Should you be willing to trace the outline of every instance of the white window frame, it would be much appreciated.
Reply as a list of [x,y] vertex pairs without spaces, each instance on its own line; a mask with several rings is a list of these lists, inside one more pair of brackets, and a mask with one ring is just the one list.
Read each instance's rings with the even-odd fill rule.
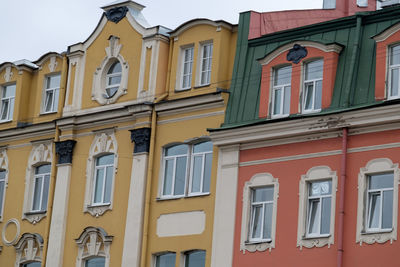
[[[6,122],[11,121],[13,120],[13,116],[15,105],[15,93],[13,96],[7,97],[3,97],[3,93],[8,87],[15,86],[15,92],[16,90],[16,83],[12,83],[10,84],[9,84],[1,86],[1,90],[0,113],[0,122]],[[6,101],[8,104],[7,112],[6,117],[5,119],[1,119],[3,116],[3,106]]]
[[[39,174],[36,174],[36,170],[40,167],[45,165],[49,165],[51,171],[51,165],[52,164],[46,163],[35,167],[33,181],[33,186],[31,206],[31,212],[45,212],[47,211],[48,201],[48,195],[47,198],[47,202],[46,209],[44,210],[42,209],[43,201],[43,196],[45,181],[48,177],[49,183],[48,181],[48,186],[50,186],[50,182],[51,172]],[[35,203],[35,199],[36,181],[41,178],[41,184],[40,188],[41,188],[39,199],[39,209],[34,209]],[[46,189],[49,191],[50,188]]]
[[[115,93],[111,96],[110,97],[107,93],[107,89],[110,88],[119,87],[121,83],[121,82],[118,84],[110,84],[109,82],[110,78],[116,77],[120,77],[120,78],[122,82],[122,65],[119,61],[115,61],[109,66],[106,72],[105,81],[105,92],[108,97],[108,98],[112,98],[116,93]],[[108,73],[112,66],[119,63],[121,67],[121,72],[115,72],[110,74]],[[118,89],[117,90],[118,92]]]
[[[173,266],[175,266],[176,262],[176,253],[171,251],[164,251],[166,252],[162,252],[154,254],[153,255],[152,259],[153,263],[154,264],[150,264],[152,265],[150,266],[157,267],[157,259],[161,256],[168,254],[174,254],[175,256],[175,262]],[[160,266],[163,267],[165,266]]]
[[[400,44],[396,44],[388,47],[389,53],[388,60],[387,58],[388,70],[388,82],[387,95],[389,100],[392,99],[396,99],[400,97],[400,64],[391,65],[390,58],[391,60],[392,53],[392,49],[395,47],[399,47],[400,49]],[[398,90],[397,95],[391,95],[392,87],[392,71],[393,69],[397,69],[399,73],[399,78],[398,82],[399,86]],[[400,54],[397,56],[400,57]]]
[[[398,191],[400,174],[397,162],[395,165],[389,158],[377,158],[369,161],[365,167],[361,168],[358,178],[358,196],[357,221],[356,242],[361,244],[363,243],[372,244],[376,242],[379,243],[384,243],[390,240],[391,244],[395,240],[397,240],[397,228],[398,206]],[[382,174],[384,173],[393,173],[393,198],[392,229],[368,229],[367,225],[368,191],[368,176],[376,174]]]
[[[176,87],[176,91],[180,91],[187,90],[191,89],[192,85],[193,72],[194,60],[194,44],[183,46],[182,46],[180,50],[179,69],[178,74],[179,76],[177,80],[178,82]],[[185,61],[185,55],[186,51],[191,51],[191,58],[189,61]],[[189,85],[185,87],[183,85],[185,75],[189,77]],[[190,65],[189,71],[190,70],[187,74],[184,73],[185,69],[184,67],[186,62]]]
[[110,267],[110,252],[113,236],[108,235],[104,229],[100,227],[87,227],[75,241],[78,247],[78,253],[76,261],[76,267],[85,267],[86,261],[87,260],[94,257],[101,257],[105,258],[105,267]]
[[[22,219],[27,219],[30,223],[35,224],[39,222],[43,218],[46,216],[47,210],[41,211],[32,211],[33,203],[33,197],[35,184],[34,181],[36,167],[41,165],[50,164],[52,163],[53,153],[53,143],[50,141],[39,141],[34,143],[28,161],[28,165],[26,170],[25,185],[24,202]],[[49,188],[51,188],[52,179],[50,174]]]
[[[97,165],[97,160],[102,157],[110,155],[115,156],[112,154],[102,154],[104,155],[99,155],[95,160],[95,164],[93,184],[92,204],[92,206],[97,206],[108,205],[112,203],[110,202],[105,202],[104,200],[106,187],[107,173],[107,169],[111,167],[112,168],[114,168],[114,163],[112,164]],[[100,202],[95,203],[96,187],[99,178],[97,174],[99,169],[103,169],[104,171],[101,196],[102,201]],[[113,176],[114,171],[112,171],[112,177],[109,178],[111,179],[115,178]]]
[[[203,191],[203,188],[205,176],[204,174],[205,160],[206,155],[213,155],[213,150],[210,151],[194,153],[193,151],[195,145],[207,142],[213,142],[210,140],[206,139],[204,140],[198,141],[191,143],[178,143],[166,145],[163,149],[162,164],[162,171],[160,176],[161,178],[159,193],[160,199],[168,199],[197,196],[208,195],[211,193]],[[184,193],[179,195],[174,195],[175,184],[176,158],[186,156],[185,184],[184,185]],[[194,156],[202,156],[201,191],[202,192],[192,192],[193,175],[194,161]],[[167,160],[171,160],[172,158],[174,161],[173,177],[171,187],[171,194],[165,195],[164,190],[165,177],[166,165]],[[171,156],[165,156],[166,151],[167,149],[179,145],[187,145],[188,149],[186,154],[175,155]],[[211,188],[212,168],[212,161],[211,163],[210,186]]]
[[[293,71],[292,67],[289,65],[283,65],[285,66],[280,66],[273,68],[272,73],[272,78],[271,80],[272,84],[271,105],[271,117],[274,118],[285,117],[290,115],[290,106],[291,92],[292,88],[291,86],[291,82],[286,84],[278,85],[274,85],[275,81],[275,72],[282,68],[289,67],[291,68],[291,72]],[[276,103],[275,102],[275,95],[277,90],[281,90],[282,92],[280,102],[280,109],[279,113],[275,114],[274,113]],[[289,86],[290,87],[289,94],[290,94],[289,101],[288,106],[289,104],[289,113],[284,113],[285,95],[285,88]],[[291,76],[290,79],[291,81]]]
[[[318,58],[310,61],[307,61],[303,66],[303,80],[304,80],[302,84],[303,85],[302,96],[302,112],[305,113],[310,113],[317,112],[321,111],[322,105],[322,91],[321,94],[321,102],[320,104],[321,108],[317,109],[315,108],[316,98],[316,82],[320,81],[323,82],[323,74],[321,78],[307,80],[306,77],[307,69],[310,63],[312,63],[318,61],[322,61],[322,73],[323,73],[323,69],[324,61],[322,58]],[[312,96],[312,105],[311,109],[306,109],[305,107],[306,101],[307,89],[306,84],[308,84],[309,83],[313,83]],[[320,90],[323,91],[323,88]]]
[[[244,253],[247,251],[251,252],[260,251],[264,251],[268,249],[271,251],[275,246],[276,227],[277,211],[277,204],[279,193],[279,187],[278,178],[274,178],[270,173],[261,173],[253,176],[250,180],[245,183],[243,190],[243,199],[241,232],[241,236],[240,249]],[[252,212],[252,190],[255,188],[268,187],[271,186],[274,188],[273,205],[272,219],[271,236],[271,240],[250,240]]]
[[[201,59],[198,61],[197,82],[197,86],[205,86],[210,85],[211,81],[212,69],[213,47],[213,42],[211,41],[208,41],[200,43],[200,46],[198,58]],[[204,57],[204,50],[209,47],[210,47],[210,51],[208,57]],[[203,67],[205,63],[205,61],[209,63],[209,66],[205,66],[207,67],[207,69],[203,71]],[[203,83],[203,75],[206,75],[206,82]]]
[[[308,170],[306,174],[301,176],[299,184],[299,209],[298,222],[297,245],[301,250],[303,246],[309,248],[316,247],[322,247],[328,245],[329,248],[334,242],[335,216],[336,195],[337,189],[337,178],[336,171],[332,171],[329,166],[317,166]],[[309,186],[311,182],[325,181],[330,179],[332,188],[331,199],[330,229],[330,233],[323,235],[307,235],[307,228],[309,224],[309,213],[308,209],[309,205]]]
[[1,201],[0,208],[0,222],[2,222],[4,211],[6,195],[6,190],[8,186],[8,178],[9,174],[8,167],[8,158],[5,148],[1,149],[0,150],[0,171],[4,171],[5,173],[5,179],[0,181],[4,183],[3,192],[0,192],[0,203]]
[[[90,213],[93,217],[98,217],[104,214],[108,210],[112,210],[113,206],[113,199],[115,187],[116,176],[118,168],[118,146],[114,131],[114,129],[109,129],[109,130],[97,132],[91,145],[89,152],[89,156],[87,161],[86,170],[86,178],[85,197],[83,211]],[[96,159],[101,156],[105,155],[107,154],[113,154],[114,158],[112,184],[110,200],[110,203],[106,203],[94,204],[93,202],[95,181],[96,171],[95,173],[96,165]]]
[[[45,77],[44,88],[43,93],[42,112],[44,114],[52,113],[57,112],[59,103],[59,98],[60,84],[57,87],[49,88],[48,87],[50,83],[48,79],[52,80],[51,79],[58,76],[60,77],[60,82],[61,84],[61,75],[59,72],[58,74],[54,74],[46,76]],[[46,104],[47,96],[51,91],[52,93],[52,104],[50,110],[46,111]]]
[[[206,250],[199,249],[195,249],[193,250],[186,251],[181,254],[182,255],[181,258],[181,262],[180,266],[182,267],[186,267],[187,263],[187,258],[190,254],[198,252],[204,252],[204,259],[206,263],[207,254]],[[205,267],[205,265],[203,266]]]

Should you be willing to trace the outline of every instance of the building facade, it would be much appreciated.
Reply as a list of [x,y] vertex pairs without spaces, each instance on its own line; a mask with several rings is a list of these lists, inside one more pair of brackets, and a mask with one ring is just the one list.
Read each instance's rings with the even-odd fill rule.
[[219,151],[217,188],[214,222],[212,266],[398,266],[398,244],[399,132],[399,111],[398,68],[400,32],[398,15],[400,11],[398,5],[376,11],[357,13],[351,16],[271,33],[267,31],[255,37],[252,33],[253,12],[242,13],[240,17],[237,48],[230,96],[224,124],[219,128],[211,130],[211,138]]
[[210,264],[216,179],[217,155],[206,128],[216,128],[223,122],[233,66],[237,27],[226,22],[197,19],[188,22],[173,30],[160,26],[150,27],[140,11],[145,7],[132,1],[117,1],[102,8],[104,12],[92,34],[83,42],[71,45],[64,54],[48,53],[35,62],[23,61],[0,64],[1,109],[0,123],[0,227],[1,233],[0,266],[193,266]]

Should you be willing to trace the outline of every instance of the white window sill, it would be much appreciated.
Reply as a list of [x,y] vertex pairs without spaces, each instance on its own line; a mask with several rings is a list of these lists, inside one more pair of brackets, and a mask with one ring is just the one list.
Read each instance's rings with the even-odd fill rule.
[[12,122],[12,119],[8,119],[10,120],[0,120],[0,124],[5,123]]
[[194,89],[196,89],[210,86],[212,84],[209,83],[207,84],[200,84],[194,87]]
[[324,234],[326,235],[321,235],[309,236],[305,236],[301,239],[305,240],[320,239],[324,238],[328,238],[332,235],[328,234]]
[[381,230],[373,230],[362,232],[361,231],[361,235],[366,235],[377,234],[386,233],[390,233],[394,230],[392,229],[383,229]]
[[92,208],[101,207],[109,206],[112,204],[110,203],[100,203],[98,204],[92,204],[87,206],[88,208]]
[[45,211],[39,210],[41,211],[33,211],[25,212],[25,215],[33,215],[40,214],[44,214],[48,211],[44,210]]
[[321,112],[321,109],[317,109],[315,110],[304,110],[303,109],[302,114],[311,114]]
[[180,89],[176,88],[175,87],[175,92],[182,92],[189,91],[193,88],[189,87],[187,88],[178,88]]
[[189,198],[205,196],[209,196],[210,194],[210,192],[206,192],[208,193],[191,194],[187,195],[171,196],[165,196],[157,197],[156,199],[157,201],[174,200],[178,199]]
[[44,115],[53,114],[57,113],[57,111],[50,111],[48,112],[41,112],[40,115]]
[[281,114],[277,115],[271,115],[271,119],[276,119],[288,117],[290,114]]
[[267,239],[267,240],[251,241],[245,241],[245,245],[255,245],[265,243],[271,243],[272,241],[272,239]]

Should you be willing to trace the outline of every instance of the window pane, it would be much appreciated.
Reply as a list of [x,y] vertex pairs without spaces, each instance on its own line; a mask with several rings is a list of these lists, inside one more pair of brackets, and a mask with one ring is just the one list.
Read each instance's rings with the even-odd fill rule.
[[40,198],[42,187],[42,177],[39,177],[35,179],[34,189],[32,210],[40,210]]
[[59,90],[57,89],[55,90],[54,91],[55,96],[54,94],[54,100],[53,111],[57,111],[59,100]]
[[35,174],[46,174],[51,172],[51,164],[46,164],[36,167],[35,172]]
[[39,262],[30,262],[32,263],[23,264],[22,267],[41,267],[41,263]]
[[305,99],[304,109],[307,110],[311,110],[313,106],[313,92],[314,88],[313,86],[313,82],[310,82],[305,84],[305,95],[304,99]]
[[264,205],[264,218],[263,235],[263,239],[270,239],[271,237],[272,222],[272,218],[273,204],[272,203]]
[[284,101],[283,114],[289,114],[290,112],[290,100],[291,88],[290,86],[286,86],[285,88],[284,86]]
[[390,60],[390,65],[395,65],[400,64],[400,46],[393,46],[395,47],[391,47]]
[[379,228],[379,221],[380,205],[381,197],[379,193],[370,193],[369,196],[369,218],[368,227],[371,228]]
[[86,261],[85,266],[86,267],[104,267],[105,265],[105,258],[101,257],[95,257],[97,258],[93,258]]
[[261,213],[262,209],[262,205],[256,205],[258,206],[253,206],[252,215],[253,213],[252,224],[252,236],[250,236],[254,239],[255,238],[260,238],[261,234],[261,225],[262,217]]
[[118,87],[108,87],[110,88],[106,88],[107,97],[109,98],[113,97],[118,90]]
[[205,258],[206,254],[205,251],[197,251],[189,253],[186,256],[185,263],[185,267],[204,267],[205,265]]
[[191,192],[201,192],[201,183],[202,165],[203,163],[202,156],[195,156],[194,159],[193,163],[192,180],[192,185]]
[[113,174],[113,168],[114,167],[110,166],[106,168],[106,177],[104,193],[104,203],[110,203],[111,201],[112,182]]
[[166,160],[165,168],[165,172],[163,188],[163,195],[171,195],[172,184],[173,170],[174,164],[174,160],[172,159],[170,160]]
[[394,180],[393,173],[386,173],[388,174],[383,174],[371,175],[369,181],[370,181],[369,185],[369,189],[376,189],[389,188],[393,188],[393,182]]
[[184,157],[178,157],[176,161],[175,180],[174,195],[183,195],[185,191],[186,168],[187,157],[186,156]]
[[112,65],[111,66],[107,74],[119,73],[122,72],[121,64],[118,62],[117,62]]
[[53,91],[51,90],[46,92],[45,107],[45,112],[53,111],[52,110],[53,95]]
[[97,169],[96,176],[95,186],[94,197],[94,203],[102,203],[103,186],[104,174],[104,168],[99,168],[101,169]]
[[206,154],[205,157],[204,175],[203,186],[203,192],[210,192],[210,180],[211,176],[212,160],[212,154]]
[[331,210],[331,197],[326,197],[322,199],[322,207],[321,222],[321,228],[320,233],[323,234],[329,234],[330,232],[330,228]]
[[9,109],[9,113],[7,119],[11,119],[10,120],[13,118],[14,104],[14,100],[15,102],[14,98],[11,98],[9,101],[9,107],[10,105]]
[[175,253],[167,253],[169,254],[165,254],[157,256],[156,261],[156,267],[175,267]]
[[315,100],[314,109],[321,109],[322,97],[322,80],[318,81],[316,81],[315,96]]
[[14,84],[12,85],[10,85],[6,86],[4,91],[3,92],[3,96],[6,97],[15,97],[16,85]]
[[271,186],[272,187],[267,187],[257,188],[253,189],[253,202],[258,202],[273,201],[274,188]]
[[390,96],[398,96],[399,94],[399,68],[393,68],[395,69],[391,69],[391,80]]
[[290,84],[291,82],[291,66],[287,66],[275,70],[274,73],[274,85],[279,85]]
[[387,229],[392,228],[393,214],[393,192],[392,190],[388,190],[383,192],[382,220],[382,227],[383,229]]
[[320,223],[320,210],[319,206],[320,204],[320,200],[318,199],[313,199],[309,201],[309,222],[308,233],[311,234],[319,234],[318,231],[318,227]]
[[2,103],[1,116],[1,120],[7,120],[9,116],[8,114],[9,102],[8,100],[3,100]]
[[44,178],[43,192],[42,197],[42,201],[41,210],[43,211],[47,210],[48,195],[49,189],[50,175],[45,175]]
[[310,183],[310,187],[309,194],[310,196],[327,195],[331,194],[331,181],[321,181],[319,182],[314,182]]
[[209,142],[205,142],[199,143],[194,145],[193,150],[194,153],[205,152],[213,151],[212,150],[212,142],[208,141]]
[[51,76],[47,77],[47,87],[46,87],[47,89],[52,88],[59,88],[60,86],[60,77],[62,76],[58,75],[54,75],[56,76]]
[[305,71],[305,79],[308,80],[318,79],[322,79],[323,75],[323,60],[315,60],[317,61],[313,61],[306,64]]
[[7,171],[0,171],[0,181],[3,180],[5,180],[6,172]]
[[114,77],[109,77],[108,80],[108,85],[113,85],[120,84],[121,80],[121,76],[112,76]]
[[186,155],[188,152],[188,146],[184,144],[180,145],[178,145],[170,147],[166,149],[166,154],[164,155],[168,156],[181,155]]
[[280,114],[281,112],[281,105],[282,91],[281,89],[277,89],[275,90],[274,91],[274,100],[273,104],[274,108],[273,114]]
[[97,158],[96,162],[96,166],[109,165],[113,164],[114,162],[114,154],[107,154],[109,155],[105,155]]

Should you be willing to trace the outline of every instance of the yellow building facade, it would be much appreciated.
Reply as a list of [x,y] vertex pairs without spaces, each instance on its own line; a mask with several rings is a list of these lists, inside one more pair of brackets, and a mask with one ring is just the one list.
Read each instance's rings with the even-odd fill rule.
[[207,128],[216,128],[223,122],[234,59],[237,26],[226,22],[197,19],[185,23],[174,30],[160,26],[150,27],[141,13],[144,6],[131,1],[117,1],[102,8],[104,12],[95,30],[84,42],[71,45],[64,54],[48,53],[35,62],[23,61],[0,64],[0,84],[1,92],[0,115],[0,266],[147,266],[151,267],[188,266],[210,266],[217,170],[217,152],[208,136]]

